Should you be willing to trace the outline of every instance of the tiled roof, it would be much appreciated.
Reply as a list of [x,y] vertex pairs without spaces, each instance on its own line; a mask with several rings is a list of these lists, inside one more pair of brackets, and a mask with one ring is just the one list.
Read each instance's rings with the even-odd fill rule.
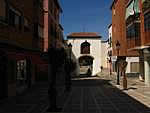
[[76,33],[72,33],[67,36],[70,37],[99,37],[101,36],[97,34],[99,33],[93,32],[74,32]]

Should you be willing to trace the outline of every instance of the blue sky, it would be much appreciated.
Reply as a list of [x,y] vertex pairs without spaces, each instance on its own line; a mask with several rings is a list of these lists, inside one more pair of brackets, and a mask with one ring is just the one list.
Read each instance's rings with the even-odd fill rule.
[[76,32],[98,32],[103,38],[105,41],[108,37],[108,25],[111,24],[111,15],[110,6],[112,2],[112,0],[59,0],[60,2],[60,4],[63,10],[63,12],[61,16],[61,23],[64,28],[64,36],[66,37],[69,33]]

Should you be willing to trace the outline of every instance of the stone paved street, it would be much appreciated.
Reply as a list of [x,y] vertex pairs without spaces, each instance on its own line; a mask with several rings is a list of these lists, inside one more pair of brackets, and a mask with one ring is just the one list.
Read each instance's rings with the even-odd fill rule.
[[150,113],[150,108],[146,106],[140,102],[136,100],[132,97],[125,93],[121,90],[111,84],[109,80],[100,79],[100,77],[95,77],[91,78],[77,79],[73,80],[73,88],[69,98],[68,97],[68,101],[65,104],[63,111],[63,112],[72,113]]
[[47,102],[47,84],[45,83],[39,83],[37,84],[30,90],[26,92],[22,95],[19,96],[6,99],[7,100],[0,101],[0,113],[41,113],[45,107],[46,107],[48,103]]
[[[140,84],[137,80],[138,79],[129,79],[128,77],[128,82],[133,82],[128,84],[128,90],[122,90],[122,86],[116,86],[115,83],[116,85],[115,77],[110,77],[106,71],[105,74],[100,74],[100,75],[96,77],[92,77],[74,78],[72,81],[72,90],[69,95],[69,93],[65,93],[59,94],[59,98],[57,98],[57,104],[58,106],[63,108],[62,113],[150,113],[150,99],[148,93],[149,88],[146,85],[144,89],[140,88],[145,86]],[[0,113],[49,113],[45,111],[48,107],[47,83],[42,82],[44,83],[39,83],[37,84],[30,90],[23,95],[18,96],[14,98],[10,98],[3,101],[0,101]],[[144,94],[147,92],[147,95]]]

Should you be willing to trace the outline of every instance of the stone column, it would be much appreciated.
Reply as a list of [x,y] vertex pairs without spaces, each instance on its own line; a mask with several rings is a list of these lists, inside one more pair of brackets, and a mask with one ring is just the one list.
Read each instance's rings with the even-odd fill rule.
[[144,55],[143,51],[138,52],[140,53],[139,62],[139,70],[140,74],[141,78],[140,76],[141,80],[143,80],[144,82],[145,77],[144,73],[145,75],[144,70]]
[[145,68],[145,84],[149,86],[150,86],[150,56],[148,57],[146,57],[144,62]]

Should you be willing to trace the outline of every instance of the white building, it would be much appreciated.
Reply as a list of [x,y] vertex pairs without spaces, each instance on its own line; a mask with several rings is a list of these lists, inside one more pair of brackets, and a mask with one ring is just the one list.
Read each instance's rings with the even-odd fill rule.
[[97,73],[101,71],[100,67],[104,64],[107,64],[104,62],[107,62],[107,58],[106,60],[102,60],[102,56],[103,58],[105,54],[103,54],[104,52],[102,54],[102,47],[105,45],[103,44],[102,46],[101,36],[100,37],[97,33],[89,32],[81,32],[77,33],[72,33],[67,36],[68,41],[68,45],[70,42],[72,45],[72,49],[73,53],[76,58],[78,63],[79,63],[80,67],[80,74],[89,74],[90,71],[92,76],[93,74],[93,76],[97,74]]

